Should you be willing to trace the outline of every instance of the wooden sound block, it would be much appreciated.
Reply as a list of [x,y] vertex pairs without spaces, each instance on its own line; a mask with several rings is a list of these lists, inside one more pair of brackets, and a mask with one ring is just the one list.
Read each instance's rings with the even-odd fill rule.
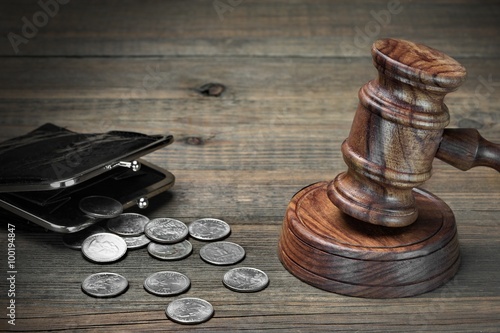
[[355,219],[341,212],[330,200],[327,194],[328,182],[320,182],[304,188],[295,195],[288,206],[279,243],[279,257],[285,268],[300,279],[316,287],[332,292],[351,296],[375,298],[391,298],[412,296],[433,290],[452,278],[458,270],[460,261],[459,246],[454,215],[450,208],[442,200],[428,192],[417,188],[413,190],[419,215],[414,223],[406,227],[394,228],[370,224]]

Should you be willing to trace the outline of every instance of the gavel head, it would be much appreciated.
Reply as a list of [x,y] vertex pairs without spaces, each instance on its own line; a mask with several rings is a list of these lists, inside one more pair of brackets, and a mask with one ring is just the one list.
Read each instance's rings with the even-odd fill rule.
[[432,162],[436,154],[444,129],[449,124],[449,112],[443,101],[446,94],[455,90],[462,84],[466,77],[466,69],[452,58],[430,47],[406,41],[393,39],[383,39],[374,43],[372,49],[373,62],[379,73],[378,78],[369,82],[360,89],[358,106],[349,136],[342,145],[342,153],[349,170],[338,175],[328,186],[328,198],[343,212],[360,220],[379,225],[398,227],[406,226],[414,222],[418,215],[412,189],[429,179],[431,175]]

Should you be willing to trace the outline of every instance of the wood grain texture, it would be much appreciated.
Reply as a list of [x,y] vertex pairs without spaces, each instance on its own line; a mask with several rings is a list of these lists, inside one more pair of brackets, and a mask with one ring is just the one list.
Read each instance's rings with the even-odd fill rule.
[[488,141],[483,138],[476,129],[445,129],[444,133],[437,152],[436,157],[461,170],[466,171],[473,167],[482,166],[490,167],[500,172],[500,145]]
[[345,214],[331,202],[327,194],[328,182],[319,182],[305,188],[295,195],[288,206],[284,219],[279,245],[279,258],[287,269],[293,274],[309,284],[328,291],[351,296],[374,298],[390,298],[414,296],[434,289],[451,279],[457,271],[460,263],[460,256],[454,215],[447,205],[438,198],[427,192],[415,189],[416,204],[420,213],[418,219],[411,225],[401,228],[392,228],[364,223]]
[[[444,200],[455,213],[462,257],[460,269],[454,279],[437,290],[414,298],[371,300],[342,296],[319,290],[295,278],[283,268],[276,253],[285,208],[295,192],[307,184],[330,179],[345,168],[339,146],[349,133],[360,87],[377,73],[370,62],[369,49],[373,39],[386,36],[408,39],[432,46],[459,60],[468,70],[468,80],[445,100],[451,111],[450,127],[476,127],[488,141],[500,142],[500,82],[499,5],[491,1],[400,1],[404,9],[381,26],[378,35],[355,44],[356,27],[362,30],[375,18],[370,13],[388,9],[385,1],[244,1],[220,21],[211,1],[71,1],[15,54],[6,36],[10,32],[21,33],[23,15],[30,19],[40,8],[36,0],[0,1],[1,60],[0,83],[0,140],[19,135],[49,121],[82,132],[118,129],[173,134],[176,140],[172,145],[148,156],[147,160],[171,171],[177,177],[174,188],[152,202],[146,213],[151,217],[174,217],[186,222],[209,216],[225,219],[234,229],[229,239],[244,246],[248,254],[242,264],[263,269],[270,276],[270,287],[257,294],[238,294],[225,289],[220,281],[226,269],[207,265],[196,254],[204,243],[193,241],[194,253],[185,260],[167,265],[150,257],[144,250],[131,251],[125,260],[104,267],[85,261],[79,252],[65,248],[59,235],[2,217],[1,222],[15,222],[18,272],[16,327],[7,326],[4,311],[0,314],[0,331],[45,332],[227,331],[306,332],[497,332],[500,325],[500,261],[499,222],[500,182],[497,171],[480,167],[464,173],[436,160],[433,165],[433,177],[422,186]],[[188,274],[193,284],[187,295],[205,298],[215,306],[215,316],[208,323],[191,327],[174,324],[165,317],[164,310],[170,299],[155,297],[145,292],[141,286],[148,273],[169,268]],[[81,292],[80,285],[85,277],[102,269],[116,271],[130,279],[129,291],[115,299],[94,299]],[[196,91],[204,83],[223,83],[227,88],[220,97],[203,96]],[[1,307],[5,305],[6,277],[0,279]],[[4,247],[7,231],[0,227],[0,245]],[[5,256],[0,259],[0,266],[5,273]]]
[[[104,6],[101,1],[72,1],[60,7],[58,14],[45,25],[29,43],[20,45],[18,55],[31,56],[117,56],[149,56],[172,57],[192,55],[222,57],[230,56],[279,57],[364,57],[377,36],[388,36],[417,41],[430,45],[440,45],[443,52],[453,56],[494,58],[499,54],[500,44],[492,42],[500,31],[498,24],[499,8],[494,1],[471,2],[466,0],[428,0],[416,2],[407,0],[381,2],[374,0],[340,1],[316,0],[312,2],[279,0],[271,2],[264,0],[234,1],[234,9],[225,12],[221,19],[210,0],[170,1],[147,0],[140,2],[131,1],[124,4],[118,0],[107,0]],[[23,25],[22,16],[30,18],[41,9],[36,1],[5,0],[0,6],[4,18],[0,23],[0,30],[20,34]],[[16,55],[11,45],[4,40],[0,47],[0,54],[6,56]],[[393,8],[391,14],[388,7],[391,2]]]
[[414,222],[419,217],[412,189],[422,184],[431,177],[432,162],[442,140],[443,130],[449,123],[449,112],[443,100],[447,94],[457,89],[466,78],[466,69],[452,58],[435,49],[408,41],[388,38],[375,41],[372,48],[373,65],[378,69],[378,77],[364,85],[359,92],[359,102],[349,136],[342,145],[342,154],[348,167],[347,171],[338,175],[328,188],[328,196],[341,211],[362,221],[374,224],[393,227],[404,227]]

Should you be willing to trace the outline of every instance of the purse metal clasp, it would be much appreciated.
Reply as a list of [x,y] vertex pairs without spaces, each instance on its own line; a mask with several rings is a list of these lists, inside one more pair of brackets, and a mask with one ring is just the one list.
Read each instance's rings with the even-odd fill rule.
[[135,172],[139,171],[141,167],[141,163],[135,160],[130,162],[121,161],[105,166],[105,169],[109,170],[113,169],[117,167],[123,167],[128,168]]

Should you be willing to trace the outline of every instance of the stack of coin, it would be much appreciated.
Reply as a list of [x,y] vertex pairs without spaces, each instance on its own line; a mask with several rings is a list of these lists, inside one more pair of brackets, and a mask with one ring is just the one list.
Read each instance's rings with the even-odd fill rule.
[[[144,227],[149,222],[149,218],[140,214],[132,213],[123,213],[106,221],[107,231],[119,236],[125,241],[128,249],[135,249],[142,248],[151,242],[144,233]],[[107,232],[102,226],[96,224],[88,228],[78,232],[64,235],[62,239],[64,244],[68,247],[75,249],[80,249],[83,242],[86,238],[93,234]]]
[[148,246],[148,253],[155,258],[162,260],[179,260],[185,258],[191,254],[193,248],[191,243],[186,239],[188,235],[188,229],[185,223],[178,220],[169,218],[158,218],[150,221],[145,228],[145,235],[152,241]]
[[[82,246],[82,251],[86,258],[94,262],[102,263],[115,261],[123,257],[127,249],[138,248],[148,244],[148,253],[153,257],[160,260],[181,260],[192,254],[193,246],[187,239],[188,236],[200,241],[209,242],[200,249],[199,255],[202,260],[213,265],[233,265],[243,260],[246,254],[244,248],[235,243],[221,240],[229,236],[231,232],[230,225],[221,220],[212,218],[205,218],[197,220],[187,225],[178,220],[170,218],[158,218],[151,220],[139,214],[123,213],[107,221],[106,226],[111,233],[100,232],[93,234],[89,232]],[[197,324],[209,320],[213,315],[214,311],[212,305],[204,299],[190,297],[173,300],[165,310],[167,317],[176,322],[184,324]],[[269,285],[269,279],[266,273],[255,268],[247,267],[238,267],[227,271],[222,278],[222,284],[230,290],[244,293],[261,291]],[[158,296],[172,296],[182,294],[190,288],[191,282],[188,276],[174,271],[161,271],[149,275],[144,282],[144,289],[151,294]],[[119,274],[105,272],[89,276],[82,284],[82,290],[93,297],[110,297],[119,295],[127,289],[128,283],[126,279]]]
[[219,241],[229,235],[231,231],[230,226],[225,222],[221,220],[212,218],[204,218],[192,222],[189,226],[189,233],[191,237],[203,241],[217,241],[203,246],[200,250],[200,257],[206,262],[215,265],[232,265],[244,259],[245,255],[245,250],[239,245],[231,242],[223,241]]
[[123,213],[118,216],[107,221],[106,225],[109,231],[116,234],[120,236],[125,240],[128,249],[136,249],[141,248],[145,246],[150,243],[149,239],[145,234],[145,228],[146,224],[150,222],[149,218],[143,215],[135,213]]

